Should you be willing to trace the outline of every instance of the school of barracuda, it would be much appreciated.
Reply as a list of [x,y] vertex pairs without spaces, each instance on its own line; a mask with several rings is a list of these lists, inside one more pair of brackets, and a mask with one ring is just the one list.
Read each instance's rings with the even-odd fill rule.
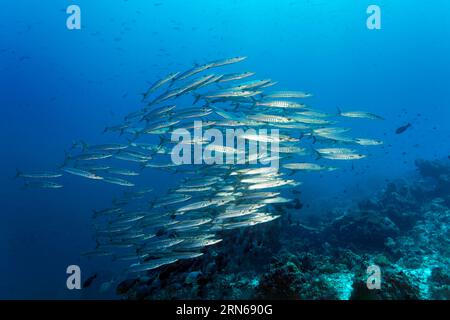
[[[128,142],[124,144],[117,143],[93,145],[82,142],[74,144],[59,171],[29,173],[17,172],[17,176],[25,179],[25,186],[54,189],[64,187],[53,180],[67,174],[130,188],[122,197],[114,200],[110,208],[94,211],[93,218],[96,246],[94,250],[81,254],[85,256],[111,256],[114,261],[127,262],[126,274],[144,272],[185,259],[190,259],[202,256],[207,248],[222,241],[223,231],[253,226],[279,219],[274,206],[292,201],[282,191],[302,184],[292,177],[297,171],[332,171],[338,168],[316,163],[319,159],[338,160],[358,160],[367,156],[358,151],[358,147],[381,145],[382,141],[366,138],[353,138],[346,135],[350,129],[336,126],[340,117],[382,120],[381,116],[361,111],[350,111],[328,114],[315,110],[303,102],[312,94],[296,91],[276,91],[269,88],[277,84],[269,79],[247,80],[256,74],[252,72],[222,74],[217,72],[226,66],[240,62],[246,57],[237,57],[194,66],[185,72],[174,72],[150,86],[142,98],[144,107],[125,116],[123,123],[109,127],[103,131],[126,135]],[[242,129],[279,129],[275,156],[270,153],[259,155],[257,160],[279,160],[279,167],[255,165],[249,155],[245,160],[245,164],[175,165],[170,157],[174,144],[169,136],[173,130],[183,128],[191,132],[195,129],[194,120],[201,121],[204,129],[215,128],[224,132],[227,128]],[[143,170],[164,170],[183,175],[176,187],[170,189],[164,194],[159,189],[156,193],[150,188],[137,188],[131,179]],[[235,155],[239,150],[230,147],[217,147],[202,138],[183,142],[218,153]],[[270,143],[275,142],[271,136],[257,135],[246,132],[239,137],[244,140]],[[193,100],[190,106],[177,106],[177,98],[192,94]],[[134,163],[135,169],[126,169],[109,162]],[[142,142],[147,137],[154,137],[155,142]]]

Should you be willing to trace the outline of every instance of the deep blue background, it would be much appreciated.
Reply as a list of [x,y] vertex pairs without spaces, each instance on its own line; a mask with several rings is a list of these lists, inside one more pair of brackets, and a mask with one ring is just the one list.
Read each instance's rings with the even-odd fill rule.
[[[347,170],[350,164],[343,164],[345,169],[325,176],[309,174],[304,177],[304,198],[311,204],[328,202],[332,207],[373,192],[384,184],[384,180],[403,176],[413,171],[415,158],[439,158],[449,156],[450,80],[450,3],[446,0],[423,1],[351,0],[338,1],[270,0],[177,0],[13,1],[2,1],[0,13],[0,134],[1,140],[0,183],[0,298],[77,298],[81,293],[65,290],[65,268],[70,264],[81,264],[85,278],[95,267],[79,257],[79,252],[91,248],[90,209],[108,206],[113,196],[120,193],[121,188],[65,176],[63,190],[23,190],[20,181],[13,179],[16,167],[26,171],[51,169],[62,162],[64,153],[73,140],[82,139],[93,142],[111,142],[115,136],[101,134],[105,125],[118,123],[124,114],[140,107],[138,94],[150,83],[169,72],[187,68],[196,62],[200,63],[231,56],[244,55],[250,57],[235,69],[255,71],[259,78],[270,78],[280,81],[279,88],[305,90],[315,94],[309,102],[312,106],[331,112],[338,106],[345,110],[367,110],[384,116],[387,120],[382,122],[348,120],[355,136],[384,139],[385,147],[370,149],[371,157],[355,163],[356,171]],[[382,10],[382,30],[371,31],[366,28],[366,9],[369,4],[378,4]],[[79,4],[82,11],[82,30],[66,30],[66,7],[71,4]],[[164,174],[149,170],[140,179],[148,185],[165,186]],[[394,135],[395,128],[410,121],[413,127],[402,135]]]

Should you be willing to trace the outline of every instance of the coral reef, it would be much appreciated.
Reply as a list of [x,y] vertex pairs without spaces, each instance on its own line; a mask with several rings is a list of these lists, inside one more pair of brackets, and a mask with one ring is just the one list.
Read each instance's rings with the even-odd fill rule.
[[[419,175],[412,179],[387,184],[386,188],[370,199],[360,202],[357,206],[344,210],[344,214],[331,219],[325,214],[318,217],[314,228],[306,225],[304,221],[294,221],[289,213],[290,207],[279,207],[277,211],[284,212],[283,218],[271,224],[262,225],[236,233],[222,234],[223,242],[219,245],[208,249],[203,256],[192,260],[184,260],[133,280],[127,280],[118,286],[117,292],[127,299],[346,299],[450,299],[450,241],[448,228],[450,220],[450,168],[445,162],[437,161],[416,160]],[[369,265],[378,265],[381,271],[381,290],[369,290],[366,285],[367,275],[366,270]]]

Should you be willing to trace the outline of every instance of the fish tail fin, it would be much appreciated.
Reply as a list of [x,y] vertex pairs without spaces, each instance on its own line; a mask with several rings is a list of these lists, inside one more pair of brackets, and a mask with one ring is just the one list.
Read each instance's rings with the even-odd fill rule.
[[316,157],[315,161],[316,160],[318,160],[322,158],[322,156],[316,149],[312,148],[313,155],[314,154]]
[[147,97],[147,93],[140,93],[139,95],[143,96],[142,97],[141,102],[144,102],[145,101]]
[[337,109],[337,115],[340,116],[341,116],[342,112],[340,108],[338,106]]
[[308,134],[302,133],[303,135],[303,137],[307,135],[314,141],[311,143],[315,144],[317,141],[316,134],[315,136],[314,130],[310,130],[310,132],[306,133]]
[[140,169],[141,171],[145,169],[146,168],[146,164],[148,163],[144,162],[141,162],[140,164],[139,162]]
[[68,153],[65,149],[64,154],[64,160],[61,166],[60,165],[60,169],[61,167],[65,167],[67,163],[71,158],[69,152]]
[[126,138],[127,141],[130,146],[132,144],[134,140],[130,139],[131,138]]
[[71,144],[70,150],[72,150],[76,148],[79,144],[79,141],[74,141],[76,140],[72,141],[72,146]]
[[194,97],[195,98],[193,103],[194,105],[200,100],[201,96],[200,94],[194,92],[192,93]]
[[82,148],[82,152],[86,151],[89,147],[89,146],[84,140],[80,140],[79,143],[81,144]]
[[141,135],[143,133],[139,131],[138,132],[134,132],[132,137],[133,141],[137,140]]
[[302,132],[300,132],[299,136],[299,140],[303,139],[305,136],[306,135]]
[[163,135],[159,135],[159,141],[158,148],[162,147],[166,141],[168,139],[164,138],[164,137]]
[[16,169],[16,176],[15,174],[14,178],[17,178],[21,176],[22,172],[17,168]]

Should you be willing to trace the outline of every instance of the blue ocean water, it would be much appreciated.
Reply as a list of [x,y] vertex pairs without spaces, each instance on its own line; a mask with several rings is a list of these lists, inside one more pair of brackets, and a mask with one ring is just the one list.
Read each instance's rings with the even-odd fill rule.
[[[73,141],[81,139],[98,143],[109,142],[109,136],[102,133],[104,126],[118,123],[124,115],[139,108],[141,93],[154,81],[170,72],[187,69],[194,64],[243,54],[249,58],[238,68],[257,72],[258,78],[273,78],[285,89],[312,91],[311,105],[328,112],[361,109],[382,115],[386,120],[375,124],[351,121],[352,130],[361,136],[382,139],[384,147],[371,149],[369,157],[353,165],[343,164],[344,169],[325,175],[308,175],[304,180],[304,198],[312,205],[325,201],[331,205],[360,198],[375,191],[386,182],[414,171],[416,158],[436,159],[449,157],[450,120],[450,21],[446,19],[450,6],[447,0],[394,2],[385,0],[363,1],[221,0],[207,1],[151,0],[105,1],[21,1],[3,1],[0,16],[1,123],[0,128],[2,145],[0,194],[2,202],[0,230],[0,298],[81,298],[81,292],[66,290],[67,265],[79,264],[85,276],[103,267],[81,259],[79,253],[92,247],[91,217],[92,209],[106,207],[123,189],[117,186],[92,183],[71,177],[62,177],[62,190],[24,190],[22,181],[13,178],[17,168],[26,171],[50,170],[64,161],[64,153]],[[159,190],[171,184],[166,174],[152,171],[139,177],[139,181]],[[367,6],[377,4],[382,10],[382,30],[370,30],[366,28]],[[68,30],[66,7],[72,4],[80,5],[82,15],[82,30]],[[403,134],[395,134],[395,129],[410,122],[413,126]]]

